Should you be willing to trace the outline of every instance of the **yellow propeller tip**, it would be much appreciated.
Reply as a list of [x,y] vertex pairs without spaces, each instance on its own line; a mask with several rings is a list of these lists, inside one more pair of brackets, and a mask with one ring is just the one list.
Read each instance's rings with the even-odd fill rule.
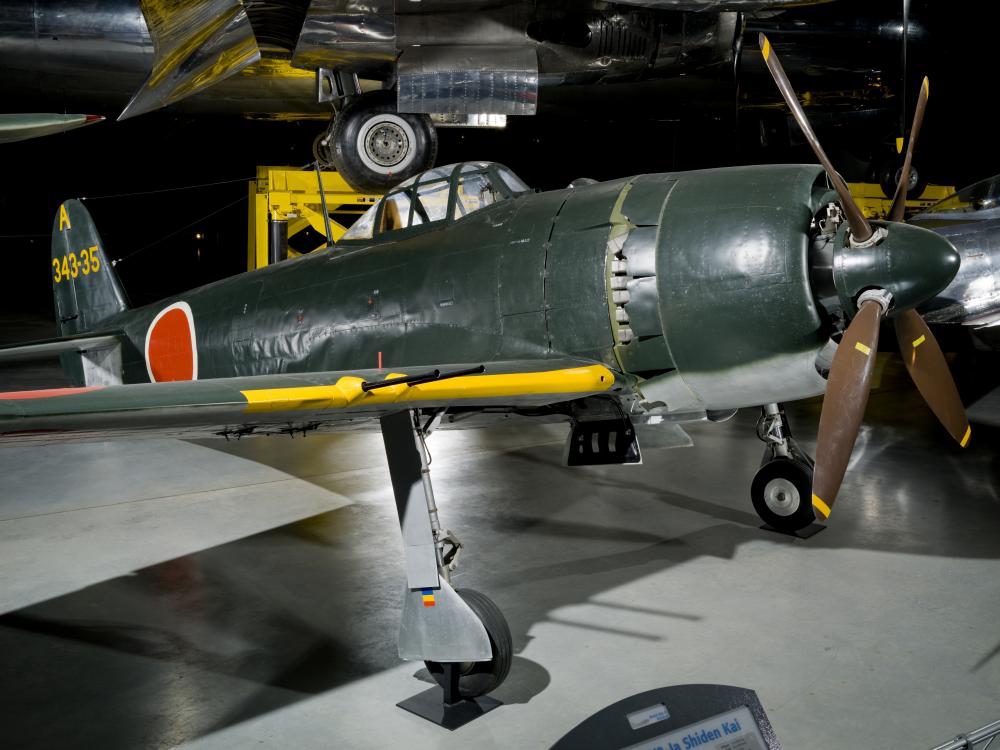
[[922,86],[923,88],[924,96],[929,98],[929,79],[925,76],[923,80]]
[[897,153],[902,153],[904,144],[904,138],[900,137],[895,139]]
[[769,41],[767,37],[761,32],[759,36],[759,41],[761,48],[763,57],[765,61],[768,59],[771,51],[771,46]]
[[828,519],[831,512],[831,507],[816,495],[812,493],[812,506],[822,515],[824,519]]
[[968,425],[965,433],[960,443],[960,447],[965,448],[970,440],[971,434],[971,425]]

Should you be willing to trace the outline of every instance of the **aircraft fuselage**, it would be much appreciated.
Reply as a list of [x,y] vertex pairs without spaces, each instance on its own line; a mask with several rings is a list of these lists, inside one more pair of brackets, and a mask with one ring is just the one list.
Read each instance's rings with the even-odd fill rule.
[[129,342],[122,356],[126,383],[172,377],[158,346],[148,346],[158,317],[171,307],[190,319],[198,379],[289,372],[579,356],[645,377],[650,397],[684,409],[726,408],[810,396],[824,391],[813,361],[829,335],[809,286],[809,222],[828,195],[817,166],[742,168],[644,176],[505,200],[462,219],[385,233],[372,242],[345,242],[335,248],[230,278],[110,319],[102,328],[124,331]]

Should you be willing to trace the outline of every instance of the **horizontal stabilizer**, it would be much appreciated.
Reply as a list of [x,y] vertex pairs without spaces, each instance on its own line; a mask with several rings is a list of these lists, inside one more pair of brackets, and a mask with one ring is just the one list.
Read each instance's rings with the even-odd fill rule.
[[152,0],[141,0],[141,7],[154,45],[155,55],[152,73],[118,118],[122,120],[166,106],[199,92],[231,76],[260,59],[260,52],[246,10],[240,0],[177,0],[168,4]]
[[[65,355],[78,355],[77,361],[71,358],[63,364],[69,364],[76,380],[89,387],[116,385],[122,383],[122,338],[114,334],[101,335],[84,335],[32,342],[11,346],[0,347],[0,366],[33,361],[56,356],[66,359]],[[29,397],[21,393],[18,398]],[[6,397],[0,394],[0,402]]]
[[120,345],[120,338],[116,335],[92,335],[61,338],[29,342],[22,344],[0,347],[0,365],[32,361],[67,353],[78,353],[101,349],[108,349]]

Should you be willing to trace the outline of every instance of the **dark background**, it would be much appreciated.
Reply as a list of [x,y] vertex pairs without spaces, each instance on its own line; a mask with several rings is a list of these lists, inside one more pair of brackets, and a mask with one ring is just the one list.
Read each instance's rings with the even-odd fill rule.
[[[312,162],[311,143],[322,122],[279,123],[178,115],[167,111],[117,123],[111,111],[107,122],[69,133],[0,147],[5,170],[0,195],[0,240],[4,260],[0,274],[0,312],[51,314],[49,233],[58,203],[67,197],[85,197],[133,303],[142,304],[246,269],[247,183],[258,164],[304,166]],[[714,93],[722,107],[690,108],[690,117],[670,111],[667,88],[656,83],[616,90],[592,89],[579,99],[571,116],[512,118],[504,131],[440,130],[439,164],[478,158],[504,162],[537,189],[559,188],[578,177],[609,178],[638,173],[757,162],[816,161],[807,147],[778,137],[762,150],[753,118],[735,114],[736,91],[721,85]],[[918,151],[918,164],[933,183],[960,186],[1000,172],[1000,140],[995,135],[996,19],[984,16],[985,3],[913,3],[908,83],[910,109],[922,74],[931,77],[931,97]],[[778,52],[818,61],[798,68],[792,82],[801,91],[836,77],[835,61],[875,60],[897,91],[899,44],[891,29],[901,21],[900,2],[838,2],[763,21]],[[833,113],[820,135],[847,179],[860,179],[856,144],[886,142],[890,133]],[[748,34],[743,59],[758,55],[755,34]],[[890,121],[898,117],[899,97],[883,102]],[[212,187],[189,187],[221,181]]]

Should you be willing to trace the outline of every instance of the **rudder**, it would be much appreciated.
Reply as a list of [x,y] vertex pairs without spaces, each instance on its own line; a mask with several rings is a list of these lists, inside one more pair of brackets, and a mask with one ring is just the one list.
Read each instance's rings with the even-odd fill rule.
[[90,214],[79,200],[70,199],[60,205],[53,224],[52,241],[52,275],[56,318],[60,336],[69,336],[99,329],[106,320],[128,308],[127,299],[115,272],[105,253],[102,241]]

